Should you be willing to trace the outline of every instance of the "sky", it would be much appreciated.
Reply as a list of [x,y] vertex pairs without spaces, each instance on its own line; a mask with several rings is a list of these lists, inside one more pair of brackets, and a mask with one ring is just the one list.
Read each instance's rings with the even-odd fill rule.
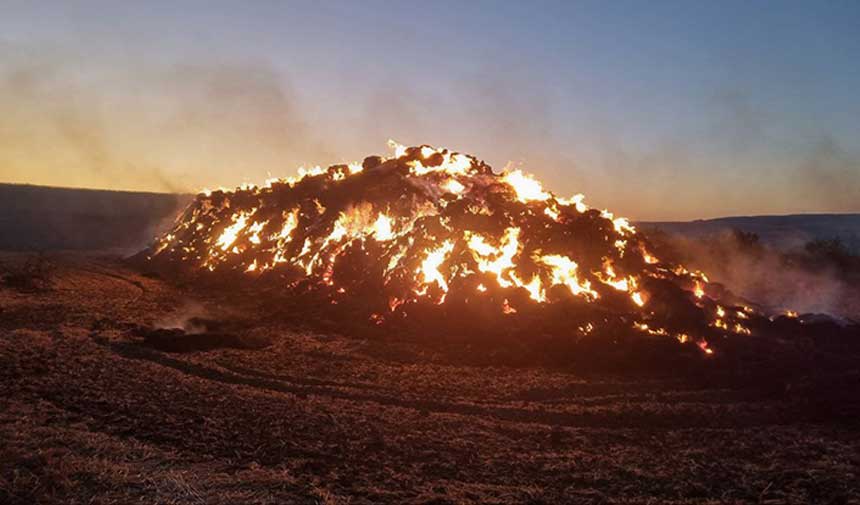
[[860,212],[860,2],[669,1],[465,2],[359,1],[339,2],[235,1],[61,2],[0,0],[0,181],[58,186],[157,191],[190,191],[294,175],[298,167],[357,161],[370,154],[387,154],[389,137],[407,145],[430,144],[472,154],[497,168],[516,167],[535,174],[548,189],[563,196],[584,193],[588,204],[641,220],[682,220],[723,216],[820,212]]

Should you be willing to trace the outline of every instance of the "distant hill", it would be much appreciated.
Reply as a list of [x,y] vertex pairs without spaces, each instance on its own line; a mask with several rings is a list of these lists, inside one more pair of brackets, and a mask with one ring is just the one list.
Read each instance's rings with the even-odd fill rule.
[[734,229],[756,233],[764,243],[783,249],[790,249],[802,246],[810,240],[839,238],[850,249],[855,252],[860,252],[860,214],[801,214],[797,215],[732,217],[684,222],[641,222],[637,224],[644,229],[655,228],[671,233],[684,235],[694,239],[717,234]]
[[0,249],[18,251],[49,250],[133,250],[141,248],[148,244],[159,227],[172,217],[191,197],[183,195],[58,188],[24,185],[0,184]]

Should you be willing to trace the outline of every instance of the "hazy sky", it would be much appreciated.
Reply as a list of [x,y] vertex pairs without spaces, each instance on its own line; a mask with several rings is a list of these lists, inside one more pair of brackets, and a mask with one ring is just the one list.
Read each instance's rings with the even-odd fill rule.
[[406,144],[427,143],[473,153],[500,170],[510,161],[537,175],[549,189],[564,196],[583,191],[587,202],[638,219],[681,219],[727,215],[808,212],[860,212],[860,2],[599,1],[593,2],[219,2],[46,2],[0,0],[0,181],[71,186],[164,191],[235,185],[293,173],[299,165],[330,164],[387,152],[388,137]]

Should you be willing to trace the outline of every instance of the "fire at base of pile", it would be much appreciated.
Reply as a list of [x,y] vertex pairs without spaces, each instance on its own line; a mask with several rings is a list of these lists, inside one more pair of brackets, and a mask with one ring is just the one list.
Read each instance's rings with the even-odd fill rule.
[[151,265],[225,279],[235,275],[260,286],[275,287],[288,298],[304,302],[306,320],[326,319],[348,325],[479,340],[503,338],[600,342],[607,345],[623,340],[661,341],[687,353],[708,358],[730,342],[782,332],[765,315],[731,297],[701,274],[654,257],[647,239],[623,218],[586,206],[581,195],[563,199],[544,190],[539,182],[518,170],[500,174],[472,156],[426,146],[407,148],[394,144],[395,152],[390,158],[368,157],[361,163],[300,171],[301,178],[269,181],[263,186],[204,192],[178,218],[172,230],[156,242],[146,256]]

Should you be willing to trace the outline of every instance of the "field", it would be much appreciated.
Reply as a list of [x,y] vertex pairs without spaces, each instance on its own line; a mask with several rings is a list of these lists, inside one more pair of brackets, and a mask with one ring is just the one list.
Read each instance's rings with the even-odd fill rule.
[[[814,412],[805,396],[707,384],[674,376],[606,376],[578,374],[572,369],[459,365],[436,347],[413,342],[380,342],[304,331],[253,311],[254,305],[177,286],[140,274],[114,258],[65,254],[44,260],[44,279],[0,289],[0,503],[425,503],[714,503],[741,502],[844,503],[860,499],[860,435],[855,420],[836,413]],[[156,326],[184,314],[228,320],[239,338],[205,352],[172,353],[156,350],[139,337],[141,327]],[[30,256],[4,254],[5,269],[19,268]]]

